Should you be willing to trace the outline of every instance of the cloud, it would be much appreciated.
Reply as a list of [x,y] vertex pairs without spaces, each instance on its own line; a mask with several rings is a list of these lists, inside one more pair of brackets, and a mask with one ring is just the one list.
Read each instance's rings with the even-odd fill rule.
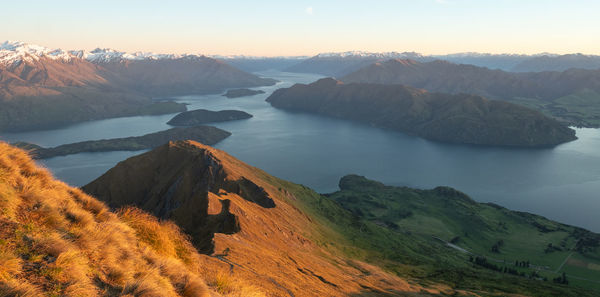
[[312,15],[314,14],[313,9],[313,8],[314,7],[310,6],[306,8],[305,11],[308,15]]
[[447,4],[450,2],[447,0],[435,0],[436,3],[441,4]]

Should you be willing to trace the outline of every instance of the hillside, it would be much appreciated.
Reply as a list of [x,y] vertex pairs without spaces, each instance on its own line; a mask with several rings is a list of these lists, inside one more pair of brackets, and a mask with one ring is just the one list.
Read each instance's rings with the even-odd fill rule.
[[441,92],[455,94],[463,93],[479,95],[492,99],[507,100],[537,109],[562,121],[572,125],[594,127],[600,125],[600,115],[598,111],[600,96],[594,100],[582,100],[577,94],[586,90],[594,92],[600,92],[600,70],[572,69],[562,72],[516,73],[508,72],[469,65],[455,64],[444,61],[435,61],[422,63],[411,60],[394,60],[372,64],[345,76],[339,79],[345,82],[353,82],[387,84],[401,84],[424,89],[434,92]]
[[124,116],[174,113],[187,110],[185,105],[167,101],[154,100],[150,97],[158,97],[200,93],[218,93],[227,88],[240,87],[250,87],[275,84],[273,80],[260,78],[213,59],[202,56],[150,55],[133,55],[112,51],[97,51],[93,53],[77,52],[70,52],[17,42],[5,42],[0,44],[0,131],[18,131],[48,129],[85,121]]
[[0,142],[0,231],[0,295],[5,296],[196,296],[201,297],[229,296],[233,297],[252,296],[258,297],[266,295],[243,280],[228,275],[227,269],[221,269],[215,261],[198,253],[175,224],[161,221],[134,208],[124,208],[113,214],[103,203],[77,189],[56,180],[44,169],[40,168],[22,151]]
[[576,139],[574,131],[536,111],[514,104],[493,100],[488,100],[479,96],[461,94],[455,95],[429,92],[399,85],[387,85],[367,83],[352,83],[346,84],[327,77],[309,85],[298,84],[286,89],[278,89],[267,99],[274,107],[298,111],[309,112],[361,122],[383,128],[391,129],[432,140],[455,143],[504,146],[529,147],[551,146]]

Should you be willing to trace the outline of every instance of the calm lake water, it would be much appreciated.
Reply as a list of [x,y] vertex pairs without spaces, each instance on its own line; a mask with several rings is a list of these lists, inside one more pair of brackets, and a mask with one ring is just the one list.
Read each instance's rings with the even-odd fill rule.
[[[264,90],[267,94],[231,99],[219,95],[179,96],[178,101],[190,104],[189,109],[205,108],[210,110],[237,109],[252,113],[254,117],[247,120],[213,124],[234,134],[215,146],[250,164],[281,178],[306,185],[320,192],[335,192],[340,177],[350,173],[360,174],[387,184],[426,188],[444,185],[455,187],[481,202],[493,202],[512,209],[536,213],[562,222],[577,225],[600,233],[600,129],[576,129],[579,140],[550,149],[511,149],[442,144],[346,121],[299,113],[292,113],[272,108],[264,99],[275,89],[289,86],[296,82],[309,83],[321,77],[317,75],[274,72],[263,72],[261,76],[272,77],[282,81],[275,86],[258,88]],[[174,115],[162,115],[112,119],[84,123],[57,130],[12,134],[3,134],[0,138],[9,142],[26,141],[45,146],[54,146],[78,141],[141,135],[170,128],[166,123]],[[90,182],[120,161],[141,152],[110,152],[106,153],[84,153],[41,161],[59,178],[73,185],[80,186]]]

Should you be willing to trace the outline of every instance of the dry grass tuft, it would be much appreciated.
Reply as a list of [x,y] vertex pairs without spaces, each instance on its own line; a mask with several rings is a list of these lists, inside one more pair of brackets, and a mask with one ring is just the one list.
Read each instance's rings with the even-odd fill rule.
[[0,281],[0,297],[32,297],[45,296],[39,288],[31,284],[26,281],[20,281],[11,280],[7,281]]
[[155,217],[136,208],[128,207],[118,211],[118,216],[131,227],[135,230],[137,237],[152,247],[159,254],[175,258],[180,260],[188,265],[193,265],[195,256],[197,258],[197,251],[190,242],[188,236],[181,232],[178,226],[169,221],[160,221]]
[[266,295],[260,288],[240,278],[235,276],[230,271],[220,268],[222,269],[209,269],[205,272],[207,285],[212,288],[220,294],[232,297],[265,297]]
[[0,250],[0,281],[3,280],[10,279],[12,275],[14,275],[21,271],[21,259],[18,258],[13,254],[7,251]]

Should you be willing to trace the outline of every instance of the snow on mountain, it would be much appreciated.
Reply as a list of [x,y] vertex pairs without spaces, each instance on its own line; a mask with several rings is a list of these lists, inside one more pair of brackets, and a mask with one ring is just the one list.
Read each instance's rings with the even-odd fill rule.
[[21,63],[22,61],[31,62],[36,61],[43,57],[55,60],[70,61],[73,57],[70,53],[61,49],[53,49],[37,45],[29,44],[23,42],[13,41],[6,41],[0,44],[0,64],[7,65],[12,65]]
[[215,59],[228,60],[253,60],[274,59],[280,59],[301,60],[309,58],[311,57],[309,56],[262,56],[242,55],[209,55],[207,56]]
[[173,59],[181,58],[186,57],[199,57],[199,55],[179,54],[158,54],[150,52],[137,52],[131,53],[123,52],[108,48],[97,48],[89,52],[85,51],[72,51],[72,53],[79,57],[87,60],[91,62],[99,63],[103,63],[116,61],[129,60],[150,60]]
[[422,57],[422,55],[418,53],[410,52],[405,52],[401,53],[395,52],[382,52],[378,53],[361,51],[348,51],[346,52],[335,52],[321,53],[315,56],[315,58],[345,58],[350,57],[373,58],[407,58]]
[[201,55],[187,54],[160,54],[149,52],[139,52],[129,53],[108,48],[97,48],[91,51],[77,50],[66,51],[61,49],[53,49],[42,46],[16,41],[6,41],[0,44],[0,65],[13,65],[18,64],[23,61],[30,62],[36,61],[43,57],[68,62],[75,58],[80,58],[95,63],[102,63],[127,60],[156,60],[167,59],[190,58],[202,57]]

